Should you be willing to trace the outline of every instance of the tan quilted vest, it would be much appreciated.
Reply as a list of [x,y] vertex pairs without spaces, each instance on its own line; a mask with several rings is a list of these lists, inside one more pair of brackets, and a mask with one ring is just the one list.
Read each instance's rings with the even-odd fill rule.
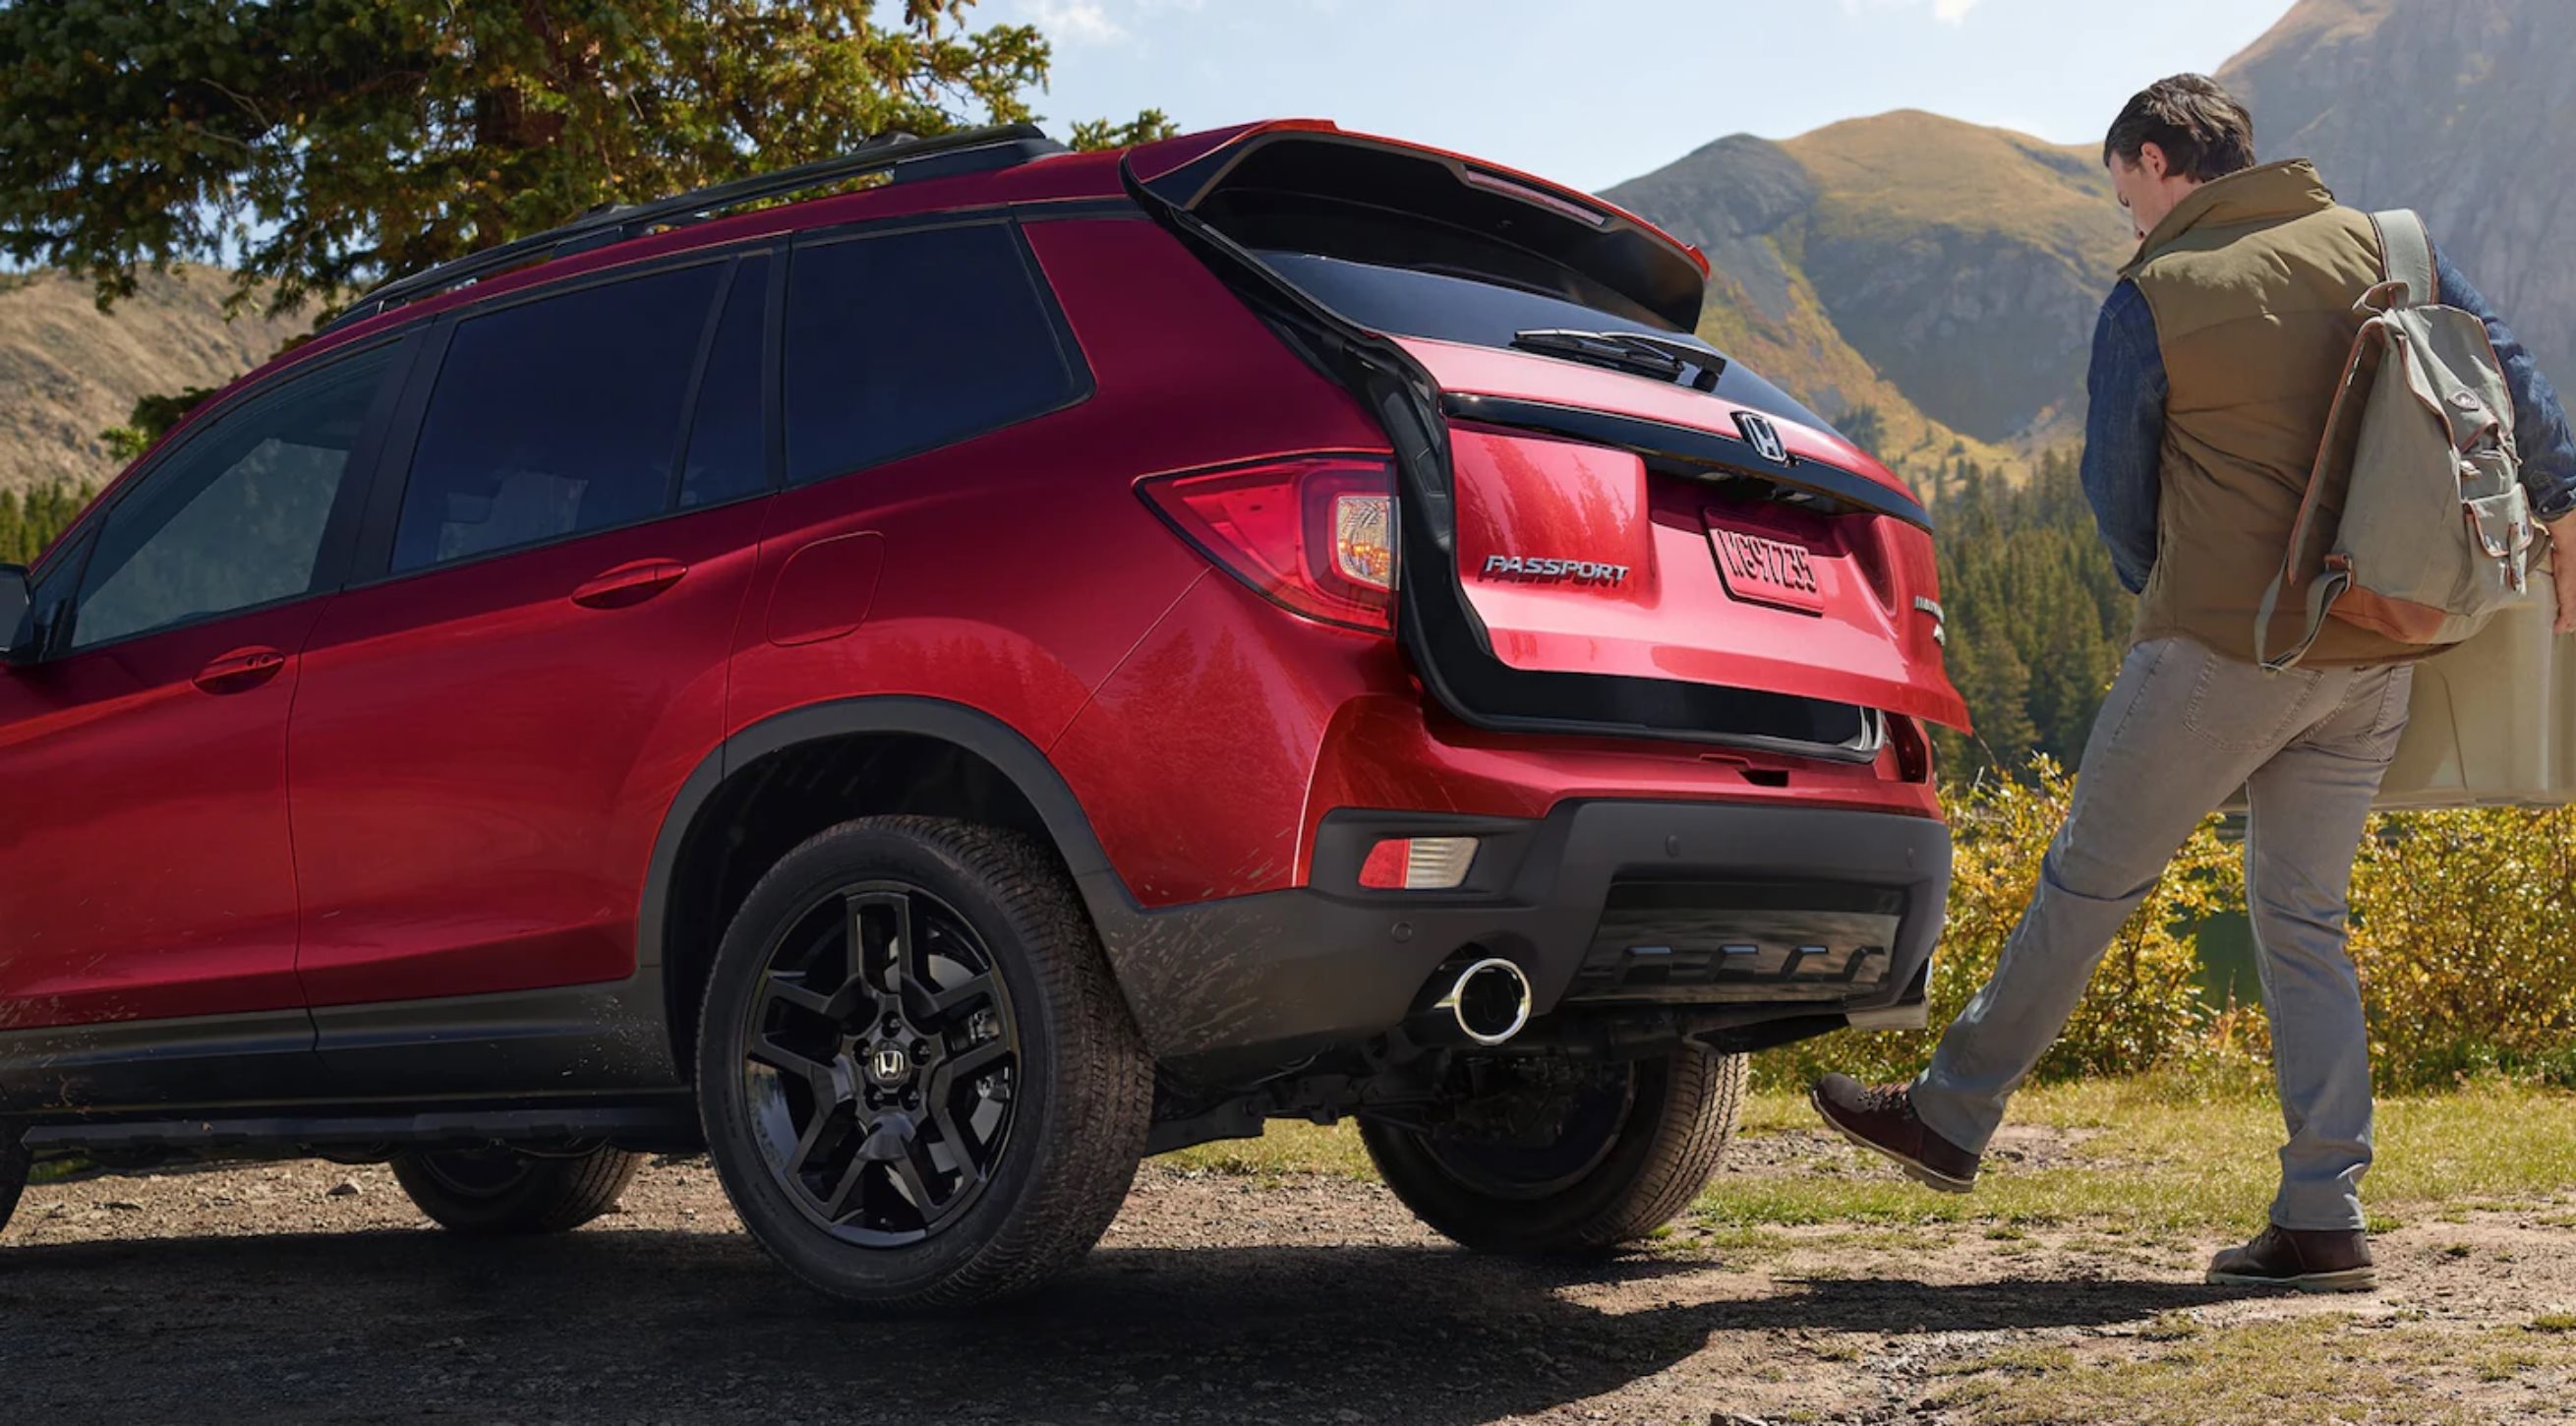
[[[2169,388],[2162,453],[2158,559],[2136,613],[2135,640],[2185,635],[2227,656],[2253,661],[2252,628],[2265,588],[2281,567],[2343,369],[2362,319],[2355,302],[2383,279],[2378,241],[2366,214],[2337,205],[2309,161],[2293,160],[2254,168],[2202,185],[2158,225],[2122,274],[2136,283],[2153,313]],[[2417,652],[2356,626],[2334,621],[2304,660],[2307,665],[2366,664]]]

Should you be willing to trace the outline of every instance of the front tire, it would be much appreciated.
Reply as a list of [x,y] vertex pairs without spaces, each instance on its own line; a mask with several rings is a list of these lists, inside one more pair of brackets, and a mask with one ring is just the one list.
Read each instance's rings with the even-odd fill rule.
[[718,949],[701,1021],[697,1085],[711,1158],[748,1232],[799,1279],[834,1298],[882,1310],[963,1306],[1031,1290],[1087,1254],[1120,1209],[1145,1150],[1153,1070],[1068,875],[1040,844],[1015,833],[941,818],[875,817],[840,824],[789,852],[750,893]]
[[1462,1108],[1459,1121],[1426,1131],[1363,1119],[1362,1139],[1388,1187],[1428,1226],[1468,1248],[1528,1255],[1596,1251],[1646,1237],[1685,1210],[1713,1175],[1739,1120],[1747,1059],[1690,1046],[1668,1056],[1555,1079],[1504,1061],[1488,1067],[1493,1082]]
[[472,1236],[519,1236],[569,1231],[612,1211],[642,1164],[642,1156],[604,1146],[579,1154],[538,1155],[502,1146],[481,1149],[409,1151],[393,1158],[390,1165],[401,1187],[426,1216],[452,1231]]
[[0,1121],[0,1230],[4,1230],[12,1217],[31,1172],[32,1160],[22,1141],[20,1129]]

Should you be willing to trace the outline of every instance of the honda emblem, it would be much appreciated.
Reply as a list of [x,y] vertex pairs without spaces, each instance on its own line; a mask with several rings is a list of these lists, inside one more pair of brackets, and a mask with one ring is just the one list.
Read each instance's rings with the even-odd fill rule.
[[1771,421],[1762,415],[1740,410],[1733,416],[1743,437],[1765,461],[1777,465],[1787,465],[1789,460],[1785,445]]

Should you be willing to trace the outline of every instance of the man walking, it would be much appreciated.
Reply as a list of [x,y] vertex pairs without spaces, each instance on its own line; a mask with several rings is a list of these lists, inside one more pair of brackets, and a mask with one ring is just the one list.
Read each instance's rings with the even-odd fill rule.
[[[2252,634],[2266,585],[2280,567],[2360,315],[2355,302],[2384,277],[2379,241],[2366,215],[2337,205],[2308,161],[2256,165],[2248,113],[2208,78],[2180,75],[2136,95],[2110,129],[2103,158],[2142,242],[2100,315],[2092,357],[2083,481],[2122,581],[2140,597],[2133,644],[2090,734],[2070,809],[2044,860],[2036,892],[1986,984],[1947,1030],[1929,1067],[1911,1084],[1869,1088],[1838,1074],[1818,1081],[1811,1099],[1829,1124],[1937,1189],[1968,1192],[2009,1097],[2062,1028],[2109,943],[2196,825],[2240,785],[2249,791],[2246,881],[2288,1138],[2268,1228],[2211,1263],[2210,1281],[2364,1290],[2376,1282],[2357,1189],[2371,1157],[2371,1076],[2359,983],[2344,948],[2349,878],[2366,816],[2406,720],[2411,670],[2404,646],[2334,621],[2298,668],[2274,675],[2256,664]],[[2559,630],[2576,631],[2576,444],[2553,390],[2476,290],[2437,255],[2438,300],[2482,318],[2509,378],[2527,493],[2555,539]]]

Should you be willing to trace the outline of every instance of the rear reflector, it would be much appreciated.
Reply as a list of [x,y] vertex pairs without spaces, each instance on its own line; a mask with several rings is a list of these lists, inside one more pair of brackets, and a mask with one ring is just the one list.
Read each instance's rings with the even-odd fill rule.
[[1395,571],[1392,466],[1366,457],[1321,455],[1151,478],[1138,486],[1149,505],[1207,557],[1263,596],[1295,612],[1329,623],[1381,632],[1392,630],[1391,595]]
[[1358,877],[1360,886],[1371,889],[1432,890],[1454,889],[1464,884],[1478,845],[1477,838],[1417,838],[1379,840],[1364,861]]

